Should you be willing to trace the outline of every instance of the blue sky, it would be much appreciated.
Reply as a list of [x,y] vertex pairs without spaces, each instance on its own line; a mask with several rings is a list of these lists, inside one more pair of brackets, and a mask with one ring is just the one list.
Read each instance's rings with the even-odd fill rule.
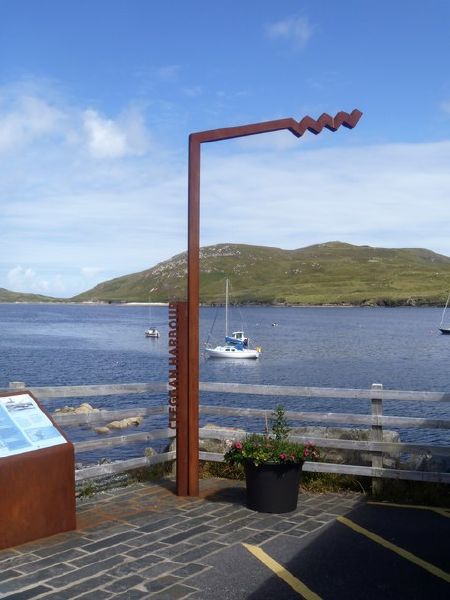
[[201,245],[230,242],[293,248],[333,240],[387,247],[424,247],[450,256],[450,3],[445,0],[418,1],[414,0],[341,1],[323,0],[247,1],[175,0],[165,3],[148,0],[0,0],[0,288],[68,297],[114,277],[140,271],[185,250],[187,221],[187,139],[190,132],[288,117],[299,118],[359,108],[364,114],[357,127],[296,138],[286,131],[208,145],[202,149],[202,186]]

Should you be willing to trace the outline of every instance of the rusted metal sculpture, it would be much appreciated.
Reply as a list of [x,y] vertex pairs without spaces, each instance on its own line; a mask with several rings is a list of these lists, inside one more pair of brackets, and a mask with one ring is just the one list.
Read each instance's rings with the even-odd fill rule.
[[199,492],[198,471],[199,442],[198,438],[199,416],[198,400],[199,388],[199,286],[200,214],[200,145],[205,143],[289,129],[296,137],[300,137],[307,131],[318,135],[324,128],[335,132],[341,125],[350,129],[354,128],[363,114],[355,108],[351,113],[339,112],[334,118],[325,113],[316,120],[306,115],[300,122],[290,118],[194,133],[189,136],[188,226],[188,313],[187,317],[188,331],[187,353],[183,358],[187,380],[187,410],[183,408],[183,418],[179,415],[177,426],[177,431],[183,432],[183,437],[186,441],[187,463],[187,473],[184,478],[188,485],[181,490],[177,485],[177,494],[182,495],[197,496]]
[[[6,456],[0,457],[0,550],[60,533],[76,529],[76,515],[74,447],[57,424],[29,390],[0,393],[0,397],[17,397],[26,396],[36,404],[39,410],[60,434],[62,443],[38,448],[40,442],[46,442],[45,435],[38,438],[41,421],[35,423],[36,446],[30,445],[29,449]],[[9,441],[17,440],[16,436],[25,437],[19,428],[7,427],[6,438],[10,437]],[[31,421],[35,413],[26,417]],[[9,416],[5,422],[12,422]],[[46,425],[41,432],[48,430]],[[11,444],[13,450],[18,448]]]

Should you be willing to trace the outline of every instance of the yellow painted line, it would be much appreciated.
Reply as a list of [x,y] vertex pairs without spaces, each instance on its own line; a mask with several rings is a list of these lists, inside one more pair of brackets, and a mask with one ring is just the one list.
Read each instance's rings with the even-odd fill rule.
[[445,508],[441,507],[436,507],[419,505],[399,504],[393,503],[377,502],[371,501],[366,504],[374,505],[390,507],[399,508],[404,508],[424,510],[435,512],[440,515],[450,518],[450,509]]
[[408,560],[434,575],[450,583],[450,574],[444,571],[432,564],[420,558],[408,551],[392,543],[378,535],[364,528],[343,516],[338,516],[337,520],[355,531],[365,536],[388,549],[396,553],[406,560]]
[[322,600],[321,597],[316,594],[298,579],[295,577],[279,563],[273,559],[265,552],[260,548],[256,546],[243,543],[244,547],[277,575],[306,600]]

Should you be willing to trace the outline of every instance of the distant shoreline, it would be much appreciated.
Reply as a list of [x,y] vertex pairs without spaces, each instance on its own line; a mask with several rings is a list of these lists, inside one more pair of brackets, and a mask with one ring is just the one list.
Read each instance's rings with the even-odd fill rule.
[[[369,309],[380,308],[428,308],[432,307],[437,308],[442,308],[445,304],[427,303],[414,304],[408,303],[376,304],[370,304],[366,303],[360,304],[334,304],[330,303],[324,304],[275,304],[267,303],[249,302],[247,303],[234,303],[233,306],[245,307],[278,308],[365,308]],[[93,306],[116,306],[120,307],[137,306],[143,306],[168,307],[170,302],[141,302],[101,301],[83,301],[79,302],[67,300],[49,301],[51,302],[39,301],[0,301],[0,305],[53,305],[57,306],[64,305]],[[225,306],[221,303],[212,303],[210,304],[200,304],[200,308],[209,307],[211,308]]]

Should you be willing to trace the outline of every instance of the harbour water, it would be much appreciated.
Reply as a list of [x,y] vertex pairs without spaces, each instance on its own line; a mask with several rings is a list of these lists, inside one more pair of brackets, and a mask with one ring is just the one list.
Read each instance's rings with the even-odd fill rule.
[[[373,383],[382,383],[385,388],[403,390],[450,391],[449,370],[450,336],[442,336],[437,328],[441,315],[440,308],[243,307],[231,309],[230,328],[245,328],[253,345],[263,348],[259,360],[240,361],[207,359],[201,356],[201,381],[351,388],[368,388]],[[28,386],[101,384],[167,381],[168,371],[167,346],[167,308],[125,305],[27,304],[0,304],[0,388],[7,388],[10,381],[24,381]],[[282,398],[287,410],[298,410],[367,413],[368,401],[314,399]],[[449,418],[449,404],[425,402],[384,402],[384,414]],[[236,394],[202,394],[202,404],[272,408],[281,402],[279,398],[267,396],[243,396]],[[133,396],[80,399],[72,404],[88,401],[104,408],[166,404],[167,398],[163,394],[149,397]],[[201,308],[201,342],[206,341],[214,321],[213,341],[222,342],[224,330],[223,309]],[[410,429],[401,432],[402,440],[450,443],[448,431]],[[144,332],[152,324],[162,332],[159,339],[145,338]],[[85,439],[91,432],[80,427],[72,433],[74,439]],[[69,401],[57,400],[45,405],[51,410],[66,405]],[[121,449],[124,454],[134,451]]]

